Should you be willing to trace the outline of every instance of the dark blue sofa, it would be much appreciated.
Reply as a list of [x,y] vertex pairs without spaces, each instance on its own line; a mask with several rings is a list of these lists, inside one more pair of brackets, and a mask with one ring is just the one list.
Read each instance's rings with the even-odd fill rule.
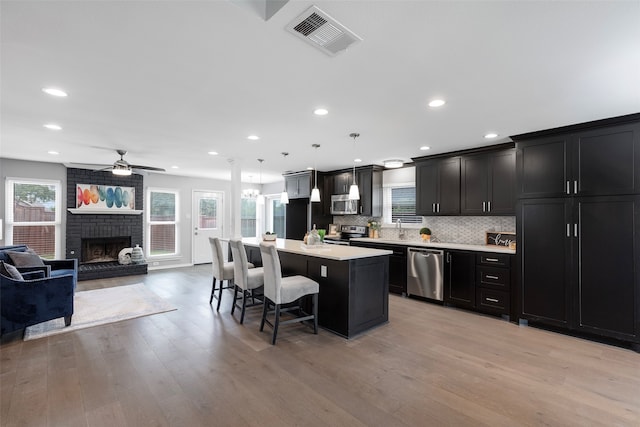
[[[18,269],[21,273],[30,272],[24,277],[34,277],[33,270],[40,270],[39,278],[20,281],[0,274],[0,335],[53,319],[64,317],[66,326],[70,325],[74,309],[73,300],[77,279],[77,260],[43,260],[45,267],[23,267]],[[0,247],[0,260],[12,265],[11,260],[5,251],[26,251],[27,247],[22,245]]]

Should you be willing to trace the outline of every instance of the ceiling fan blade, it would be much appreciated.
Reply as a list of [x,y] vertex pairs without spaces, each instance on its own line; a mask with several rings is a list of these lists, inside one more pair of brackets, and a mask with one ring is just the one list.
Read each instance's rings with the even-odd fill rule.
[[89,167],[102,168],[111,168],[112,166],[113,165],[103,164],[94,164],[88,163],[74,162],[70,162],[67,164],[80,165]]
[[130,165],[131,168],[136,169],[145,170],[156,171],[160,171],[165,172],[166,170],[162,168],[153,167],[149,166],[137,165]]

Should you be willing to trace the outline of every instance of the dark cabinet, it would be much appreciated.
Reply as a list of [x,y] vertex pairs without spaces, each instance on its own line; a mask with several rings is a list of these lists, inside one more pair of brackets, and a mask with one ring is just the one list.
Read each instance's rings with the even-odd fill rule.
[[342,172],[340,173],[333,174],[333,194],[348,194],[350,187],[354,180],[352,172]]
[[475,308],[476,304],[475,272],[476,256],[475,252],[457,251],[446,251],[445,260],[445,293],[444,291],[445,302],[451,304],[462,307]]
[[461,213],[465,215],[515,215],[516,189],[516,161],[515,150],[510,149],[502,151],[462,156],[461,161]]
[[518,174],[517,178],[519,198],[532,198],[629,194],[640,193],[640,175],[637,171],[640,164],[640,123],[627,123],[595,129],[569,132],[556,135],[528,136],[516,136]]
[[405,245],[383,244],[368,242],[351,241],[351,246],[365,247],[369,248],[389,250],[394,251],[389,257],[389,292],[396,294],[406,294],[407,288],[407,249]]
[[518,234],[522,248],[520,252],[521,316],[529,320],[631,341],[639,343],[640,331],[640,317],[638,313],[638,292],[640,284],[638,252],[639,232],[636,225],[640,219],[640,196],[606,196],[602,197],[533,199],[522,200],[518,212]]
[[435,159],[416,162],[416,214],[425,216],[434,215],[456,215],[460,213],[460,157],[451,157],[453,158]]
[[360,195],[359,205],[359,214],[362,215],[378,217],[382,216],[382,170],[371,166],[358,169],[356,173],[356,177]]
[[285,183],[287,192],[290,199],[309,198],[311,193],[312,183],[312,179],[311,172],[303,172],[285,176]]

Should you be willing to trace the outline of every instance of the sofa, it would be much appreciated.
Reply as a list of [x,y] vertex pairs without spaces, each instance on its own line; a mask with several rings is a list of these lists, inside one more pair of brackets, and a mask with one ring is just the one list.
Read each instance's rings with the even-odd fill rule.
[[74,310],[73,301],[77,280],[77,260],[42,260],[43,266],[14,266],[9,252],[27,252],[28,248],[22,245],[0,247],[0,336],[26,327],[54,319],[64,317],[66,326],[70,325]]

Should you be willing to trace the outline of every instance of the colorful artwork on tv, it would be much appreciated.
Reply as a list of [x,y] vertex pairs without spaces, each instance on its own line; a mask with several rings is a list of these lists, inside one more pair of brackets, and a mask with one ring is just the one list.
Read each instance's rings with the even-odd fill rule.
[[129,187],[97,185],[77,184],[77,190],[76,207],[79,209],[97,209],[102,210],[106,209],[121,210],[135,210],[135,187]]

